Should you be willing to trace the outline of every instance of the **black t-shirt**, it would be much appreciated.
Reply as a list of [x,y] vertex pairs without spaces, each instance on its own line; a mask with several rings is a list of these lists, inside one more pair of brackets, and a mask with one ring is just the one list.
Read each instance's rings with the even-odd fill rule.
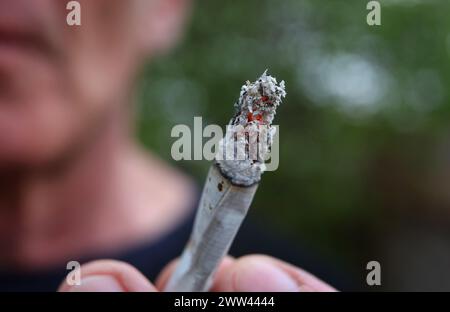
[[[244,255],[257,253],[271,255],[296,265],[312,273],[340,290],[352,289],[347,282],[349,279],[344,273],[314,257],[314,253],[304,249],[298,241],[277,235],[274,231],[270,231],[267,225],[259,225],[251,217],[245,220],[229,253],[236,257]],[[116,254],[101,254],[81,260],[81,263],[97,259],[114,259],[124,261],[133,265],[153,282],[164,266],[169,262],[180,255],[189,237],[194,218],[194,212],[180,225],[157,241],[132,248]],[[0,291],[28,291],[32,292],[47,291],[55,291],[67,274],[66,263],[62,264],[49,270],[30,273],[13,272],[0,269]]]

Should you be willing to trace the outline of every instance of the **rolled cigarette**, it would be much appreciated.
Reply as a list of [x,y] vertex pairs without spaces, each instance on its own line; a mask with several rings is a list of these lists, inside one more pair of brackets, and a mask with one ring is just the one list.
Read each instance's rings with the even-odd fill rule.
[[209,171],[199,204],[192,233],[175,270],[167,284],[165,290],[176,292],[207,291],[211,286],[213,276],[221,260],[227,253],[248,211],[265,168],[264,163],[271,146],[275,128],[271,126],[277,108],[286,94],[284,80],[278,84],[275,78],[269,75],[266,70],[259,79],[252,83],[248,81],[242,86],[239,100],[235,104],[236,114],[231,120],[225,136],[219,143],[217,155]]

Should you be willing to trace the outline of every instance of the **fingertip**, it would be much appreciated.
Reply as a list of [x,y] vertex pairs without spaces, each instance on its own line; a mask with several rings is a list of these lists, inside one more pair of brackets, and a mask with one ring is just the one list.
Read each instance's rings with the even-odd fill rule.
[[72,285],[68,283],[66,279],[61,283],[58,291],[63,292],[106,292],[110,291],[119,292],[153,292],[157,290],[144,275],[132,266],[124,262],[113,260],[98,260],[96,261],[90,262],[81,266],[80,271],[80,283],[77,285]]
[[231,265],[222,270],[217,277],[213,288],[214,291],[231,292],[288,292],[311,291],[335,291],[333,288],[312,275],[298,268],[277,259],[262,255],[252,255],[239,258]]
[[259,255],[257,256],[262,257],[266,260],[279,267],[297,281],[300,287],[300,291],[307,292],[336,292],[337,290],[333,287],[312,274],[302,269],[291,264],[269,256],[263,255]]
[[176,258],[167,264],[160,273],[157,278],[155,284],[157,289],[161,291],[163,291],[169,279],[169,278],[172,274],[180,258]]

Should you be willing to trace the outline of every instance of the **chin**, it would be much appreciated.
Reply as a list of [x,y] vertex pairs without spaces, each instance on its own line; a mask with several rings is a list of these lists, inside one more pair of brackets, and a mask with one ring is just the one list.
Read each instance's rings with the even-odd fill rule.
[[71,120],[58,118],[54,114],[47,110],[35,111],[27,108],[17,109],[12,105],[8,105],[2,106],[0,102],[0,170],[10,169],[17,167],[39,167],[46,166],[57,158],[66,148],[67,143],[71,135],[73,126]]
[[[41,136],[42,135],[31,134],[25,137],[23,133],[18,134],[10,133],[10,136],[2,135],[0,133],[0,143],[3,147],[0,151],[0,170],[5,170],[19,168],[36,168],[43,167],[50,163],[54,159],[55,159],[58,153],[55,149],[51,149],[49,145],[44,143],[40,144],[28,144],[32,141],[39,142],[45,142],[49,139]],[[14,137],[17,141],[12,141]]]

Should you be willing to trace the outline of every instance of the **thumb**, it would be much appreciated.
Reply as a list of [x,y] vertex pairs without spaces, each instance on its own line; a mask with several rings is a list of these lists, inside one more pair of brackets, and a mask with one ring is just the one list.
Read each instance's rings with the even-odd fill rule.
[[336,291],[335,289],[311,274],[297,267],[277,259],[263,255],[250,255],[236,259],[233,263],[218,270],[212,290],[214,291],[237,292],[327,292]]
[[98,260],[82,265],[80,269],[81,280],[79,285],[69,285],[65,279],[59,287],[58,291],[63,292],[155,292],[156,288],[151,284],[145,276],[132,266],[123,262],[112,260]]

